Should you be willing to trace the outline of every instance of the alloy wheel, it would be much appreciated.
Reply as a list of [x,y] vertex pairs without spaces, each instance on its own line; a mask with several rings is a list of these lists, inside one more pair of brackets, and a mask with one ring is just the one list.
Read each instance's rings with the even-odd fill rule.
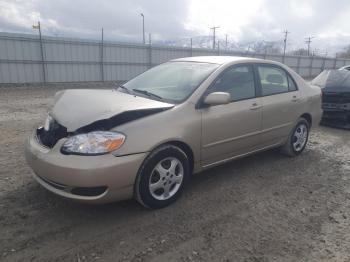
[[308,135],[308,130],[307,126],[303,123],[300,123],[296,128],[293,135],[292,146],[293,144],[293,149],[297,152],[301,151],[304,147],[307,141]]
[[149,181],[149,189],[151,194],[155,199],[160,200],[166,200],[174,196],[179,189],[183,181],[184,173],[184,168],[180,160],[174,157],[169,157],[162,160],[156,165],[151,174]]

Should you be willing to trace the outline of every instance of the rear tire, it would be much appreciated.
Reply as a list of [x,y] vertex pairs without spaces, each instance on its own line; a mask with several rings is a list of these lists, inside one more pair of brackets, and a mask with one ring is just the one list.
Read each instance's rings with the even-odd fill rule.
[[165,207],[176,201],[181,194],[185,185],[188,181],[190,174],[189,162],[186,154],[178,147],[171,145],[163,145],[152,152],[146,159],[140,168],[137,177],[135,185],[135,197],[137,201],[147,208],[156,209]]
[[284,146],[282,146],[281,151],[286,155],[292,157],[294,157],[302,153],[302,152],[305,148],[308,141],[309,133],[309,129],[310,125],[308,121],[304,118],[299,118],[299,119],[296,125],[293,129],[286,142]]

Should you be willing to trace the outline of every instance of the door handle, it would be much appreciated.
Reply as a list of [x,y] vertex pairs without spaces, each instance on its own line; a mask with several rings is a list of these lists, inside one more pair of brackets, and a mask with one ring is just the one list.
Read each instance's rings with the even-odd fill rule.
[[299,98],[298,97],[294,95],[295,96],[293,96],[291,101],[294,102],[300,101],[299,100]]
[[250,110],[256,110],[261,108],[262,106],[257,103],[253,103],[250,108]]

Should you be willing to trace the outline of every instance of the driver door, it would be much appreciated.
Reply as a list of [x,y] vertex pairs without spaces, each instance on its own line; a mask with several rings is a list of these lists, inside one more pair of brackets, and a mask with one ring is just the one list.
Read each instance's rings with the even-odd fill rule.
[[249,64],[232,66],[221,73],[218,78],[214,80],[212,84],[207,90],[205,95],[214,92],[228,92],[231,96],[231,102],[223,105],[209,106],[205,106],[201,109],[202,123],[201,158],[203,167],[208,167],[216,164],[250,152],[258,149],[261,142],[262,114],[262,105],[261,98],[257,96],[256,82],[253,65]]

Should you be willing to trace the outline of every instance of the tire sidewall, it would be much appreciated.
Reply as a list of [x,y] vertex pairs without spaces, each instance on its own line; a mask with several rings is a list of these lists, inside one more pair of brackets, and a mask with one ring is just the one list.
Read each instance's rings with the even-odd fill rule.
[[[294,155],[298,155],[302,153],[304,150],[308,142],[310,131],[310,129],[308,121],[303,118],[299,119],[290,136],[290,138],[289,145],[291,149],[294,154]],[[306,141],[301,150],[297,151],[294,148],[293,144],[293,140],[294,134],[296,130],[301,124],[304,124],[306,126],[307,130],[307,134]]]
[[[155,150],[146,158],[139,171],[137,177],[135,185],[135,191],[136,199],[143,205],[149,208],[162,208],[169,205],[177,200],[177,199],[181,194],[189,178],[189,166],[188,159],[185,153],[179,148],[175,146],[171,145],[167,145],[159,148]],[[164,200],[157,200],[151,195],[149,187],[149,183],[150,177],[155,166],[162,160],[169,157],[175,157],[182,163],[184,171],[184,176],[180,187],[174,195],[168,199]]]

